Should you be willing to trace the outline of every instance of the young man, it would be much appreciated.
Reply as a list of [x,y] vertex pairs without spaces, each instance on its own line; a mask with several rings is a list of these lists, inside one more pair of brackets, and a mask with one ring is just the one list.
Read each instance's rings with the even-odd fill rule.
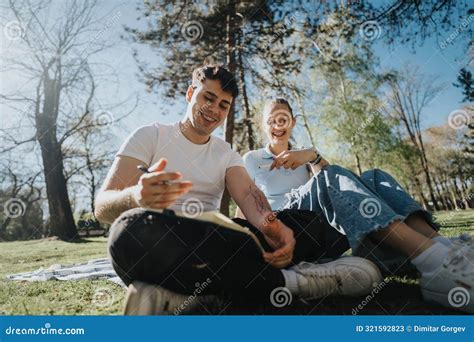
[[[172,125],[154,124],[137,129],[121,147],[96,200],[96,217],[102,222],[113,223],[109,239],[109,252],[115,269],[124,282],[129,285],[126,314],[146,314],[172,311],[188,299],[184,294],[194,294],[197,284],[210,283],[202,293],[207,294],[224,292],[268,300],[275,289],[285,288],[295,295],[305,298],[316,298],[334,294],[358,296],[368,293],[381,279],[380,272],[374,264],[362,258],[350,257],[319,265],[304,262],[289,269],[281,269],[291,264],[331,255],[326,246],[347,245],[347,240],[328,225],[326,221],[313,213],[306,215],[289,210],[279,213],[276,219],[266,198],[249,177],[241,158],[227,143],[210,134],[223,123],[238,92],[237,85],[232,75],[222,67],[207,65],[194,70],[192,84],[186,91],[187,110],[185,117]],[[160,216],[141,208],[170,209],[187,213],[192,217],[196,212],[218,210],[225,187],[248,220],[238,220],[239,224],[248,226],[259,238],[268,251],[253,258],[243,252],[245,246],[236,247],[224,239],[216,245],[216,234],[210,234],[209,229],[200,222]],[[147,174],[138,170],[139,165],[148,168]]]

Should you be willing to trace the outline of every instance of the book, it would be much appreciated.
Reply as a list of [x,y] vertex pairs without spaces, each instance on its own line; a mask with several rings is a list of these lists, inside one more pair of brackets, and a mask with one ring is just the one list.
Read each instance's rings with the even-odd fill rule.
[[166,209],[162,209],[144,208],[148,211],[156,212],[162,214],[170,214],[187,219],[193,219],[197,220],[211,223],[220,227],[224,229],[229,229],[246,235],[252,238],[262,253],[266,252],[261,243],[255,234],[248,228],[240,225],[233,221],[229,218],[222,214],[217,211],[212,211],[204,212],[196,216],[189,217],[189,215],[179,211],[175,211]]

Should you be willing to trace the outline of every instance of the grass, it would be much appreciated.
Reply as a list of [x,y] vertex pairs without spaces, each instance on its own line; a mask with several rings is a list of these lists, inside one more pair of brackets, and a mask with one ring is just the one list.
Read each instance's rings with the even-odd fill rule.
[[53,281],[39,282],[27,282],[11,281],[4,278],[8,274],[17,273],[34,270],[40,267],[48,267],[54,264],[71,264],[97,258],[102,258],[106,256],[106,237],[84,239],[78,243],[67,243],[59,240],[49,239],[9,242],[0,243],[0,314],[27,315],[101,315],[120,314],[124,295],[124,290],[119,286],[105,280]]
[[[125,290],[119,286],[109,281],[103,280],[20,282],[7,280],[5,276],[9,274],[35,270],[41,267],[48,267],[54,264],[68,264],[82,262],[92,259],[106,257],[106,238],[86,238],[77,243],[68,243],[52,239],[0,243],[0,315],[112,315],[121,314]],[[430,305],[421,301],[419,288],[413,280],[395,278],[389,280],[386,286],[357,313],[367,314],[454,314],[458,312]],[[296,301],[283,309],[276,309],[232,299],[232,304],[223,299],[221,303],[203,307],[195,313],[220,313],[224,307],[224,313],[242,314],[259,313],[282,314],[350,314],[364,298],[349,299],[345,298],[328,298],[323,301],[307,303]],[[436,219],[441,224],[443,235],[456,236],[461,233],[474,231],[474,210],[441,212],[436,214]]]

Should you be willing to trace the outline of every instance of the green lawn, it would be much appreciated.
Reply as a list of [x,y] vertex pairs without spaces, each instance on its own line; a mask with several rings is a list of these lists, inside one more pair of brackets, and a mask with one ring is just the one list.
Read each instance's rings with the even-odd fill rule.
[[[79,243],[68,243],[51,239],[0,243],[0,314],[26,315],[30,314],[37,315],[100,315],[121,314],[122,305],[125,292],[121,287],[105,280],[59,281],[35,282],[17,282],[6,280],[5,276],[9,274],[35,270],[40,267],[48,267],[53,264],[67,264],[81,262],[96,258],[106,257],[106,238],[88,238]],[[436,218],[442,226],[442,232],[448,236],[456,236],[463,232],[470,232],[474,230],[474,209],[469,211],[445,212],[436,213]],[[412,282],[398,279],[390,285],[385,298],[389,301],[396,297],[405,287],[418,296],[416,286]],[[350,310],[344,310],[358,304],[357,301],[345,302],[342,305],[340,299],[336,304],[331,298],[326,306],[337,306],[326,309],[325,313],[346,313],[350,314]],[[397,305],[408,307],[405,303],[394,304],[392,312],[389,305],[387,310],[378,308],[379,303],[372,303],[365,313],[391,313],[396,314],[398,310]],[[297,305],[281,311],[281,313],[293,313],[295,309],[300,313],[318,313],[312,308]],[[420,305],[409,300],[412,309]]]

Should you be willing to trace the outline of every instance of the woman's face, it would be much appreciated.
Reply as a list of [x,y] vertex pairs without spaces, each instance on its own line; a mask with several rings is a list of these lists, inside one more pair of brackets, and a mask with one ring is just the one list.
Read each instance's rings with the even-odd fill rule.
[[272,105],[267,108],[264,114],[263,121],[263,125],[265,133],[270,143],[275,144],[287,143],[291,136],[292,131],[295,125],[295,119],[293,118],[288,106],[285,104],[277,104]]

